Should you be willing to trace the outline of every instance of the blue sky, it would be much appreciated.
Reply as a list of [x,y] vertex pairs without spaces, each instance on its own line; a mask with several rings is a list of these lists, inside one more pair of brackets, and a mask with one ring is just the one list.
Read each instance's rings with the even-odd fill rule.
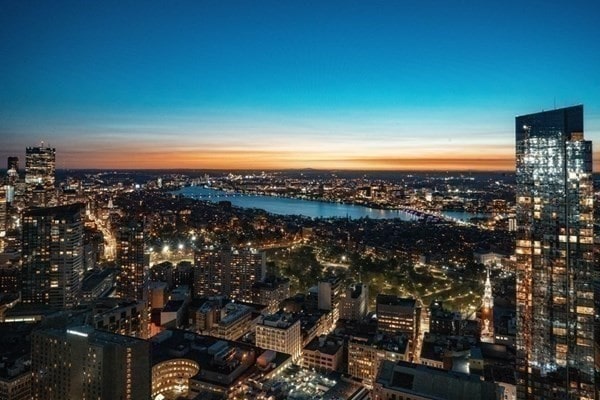
[[241,167],[277,167],[408,168],[418,165],[447,168],[455,159],[456,168],[491,168],[490,160],[500,160],[510,168],[513,151],[515,115],[581,103],[585,105],[587,138],[600,140],[600,44],[599,4],[589,1],[550,2],[406,1],[100,1],[0,1],[0,8],[0,157],[24,154],[24,147],[44,140],[57,148],[59,167]]

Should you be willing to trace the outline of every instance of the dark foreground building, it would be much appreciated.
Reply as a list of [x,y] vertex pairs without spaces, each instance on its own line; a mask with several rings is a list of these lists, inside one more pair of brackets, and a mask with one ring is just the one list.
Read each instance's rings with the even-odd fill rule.
[[88,326],[68,329],[48,329],[35,332],[32,337],[32,370],[33,374],[32,399],[39,400],[74,400],[87,399],[110,400],[118,399],[127,400],[149,400],[151,392],[150,344],[144,340],[96,330]]

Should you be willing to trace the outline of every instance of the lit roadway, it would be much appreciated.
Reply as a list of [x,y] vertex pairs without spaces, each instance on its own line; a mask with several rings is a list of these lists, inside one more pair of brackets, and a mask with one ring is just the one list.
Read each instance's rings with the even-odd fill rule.
[[104,251],[104,257],[110,261],[115,259],[116,255],[116,240],[112,232],[106,227],[105,222],[100,218],[94,218],[95,223],[102,233],[105,244]]

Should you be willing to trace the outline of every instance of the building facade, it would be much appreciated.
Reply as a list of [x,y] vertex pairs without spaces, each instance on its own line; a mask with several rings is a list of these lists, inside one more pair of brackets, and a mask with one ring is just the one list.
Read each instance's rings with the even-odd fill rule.
[[32,336],[32,369],[33,373],[32,400],[75,400],[90,399],[111,400],[115,399],[130,400],[148,400],[151,394],[151,381],[150,344],[143,340],[94,330],[88,327],[73,329],[52,329],[36,331]]
[[252,287],[256,283],[264,280],[266,269],[265,253],[250,248],[242,249],[221,249],[210,246],[195,252],[194,287],[194,297],[202,297],[222,295],[241,301],[252,302],[254,296]]
[[406,334],[413,340],[417,338],[420,321],[420,308],[417,307],[415,299],[405,298],[401,298],[391,295],[378,294],[376,302],[377,327],[380,332],[392,335],[400,333]]
[[117,293],[119,297],[143,301],[147,301],[149,280],[149,256],[146,256],[144,242],[144,225],[142,220],[131,220],[124,223],[118,227],[116,241],[117,239],[117,265],[120,269],[117,281]]
[[367,387],[372,388],[374,382],[377,376],[378,371],[382,362],[388,360],[393,362],[409,360],[409,344],[406,337],[364,337],[352,336],[348,341],[348,374],[360,380]]
[[594,307],[593,206],[592,145],[583,137],[583,105],[516,117],[516,207],[517,235],[516,247],[517,269],[517,385],[518,399],[560,398],[577,399],[594,398]]
[[264,349],[271,350],[283,353],[290,354],[294,360],[298,360],[302,352],[302,337],[300,320],[282,312],[266,316],[261,323],[257,324],[256,329],[256,346]]
[[23,259],[21,296],[23,303],[48,305],[62,309],[75,306],[80,300],[80,291],[83,274],[83,228],[82,215],[84,207],[81,203],[72,205],[44,208],[37,208],[26,210],[23,214],[22,241],[22,255]]
[[345,294],[341,299],[340,312],[340,319],[349,320],[362,320],[366,315],[368,311],[368,301],[369,297],[368,292],[368,285],[361,283],[357,283],[347,288]]

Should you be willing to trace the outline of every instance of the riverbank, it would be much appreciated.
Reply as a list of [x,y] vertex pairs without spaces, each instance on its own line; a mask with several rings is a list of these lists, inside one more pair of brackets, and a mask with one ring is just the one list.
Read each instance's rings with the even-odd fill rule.
[[385,208],[379,204],[378,208],[359,203],[343,202],[294,197],[281,195],[261,194],[246,191],[239,192],[218,188],[202,186],[185,186],[173,192],[192,198],[214,202],[227,201],[238,207],[263,209],[268,212],[283,215],[299,215],[312,218],[329,218],[336,217],[356,219],[361,218],[389,219],[396,218],[406,221],[412,221],[424,219],[436,222],[443,220],[461,224],[470,224],[469,220],[474,217],[480,217],[484,215],[464,212],[432,212],[409,207],[400,206]]

